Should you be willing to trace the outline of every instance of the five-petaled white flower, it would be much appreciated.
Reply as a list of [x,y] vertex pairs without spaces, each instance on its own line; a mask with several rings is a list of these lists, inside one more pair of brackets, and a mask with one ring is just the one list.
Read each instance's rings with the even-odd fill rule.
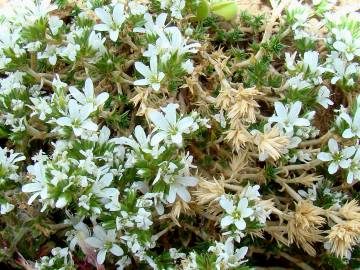
[[355,154],[351,161],[351,163],[348,169],[347,179],[347,183],[351,185],[354,180],[359,181],[360,179],[360,149],[358,149]]
[[346,147],[340,151],[338,144],[336,140],[331,138],[328,142],[328,146],[330,153],[326,152],[320,152],[317,157],[319,160],[327,162],[331,162],[328,168],[328,172],[331,174],[335,174],[338,171],[339,167],[343,168],[347,168],[349,167],[351,163],[351,159],[350,159],[354,154],[356,150],[357,149],[353,146],[349,147]]
[[225,214],[221,221],[221,226],[223,229],[227,227],[232,224],[236,224],[235,225],[239,231],[244,230],[246,227],[246,223],[244,219],[250,217],[253,213],[254,212],[252,208],[248,208],[248,199],[244,197],[240,199],[237,205],[235,205],[233,200],[223,195],[220,200],[220,205],[226,212],[226,216]]
[[96,8],[95,11],[96,15],[100,18],[103,23],[102,24],[98,24],[94,26],[94,29],[98,31],[104,31],[109,32],[110,39],[115,42],[118,38],[121,27],[125,20],[126,20],[127,16],[124,11],[124,5],[120,3],[119,3],[114,6],[112,15],[111,17],[110,13],[103,8]]
[[61,126],[67,126],[72,128],[75,136],[80,136],[86,131],[97,131],[98,127],[95,123],[88,119],[90,115],[93,111],[93,105],[91,104],[80,105],[73,99],[71,99],[68,104],[69,115],[56,119],[56,123]]
[[93,83],[91,79],[87,78],[85,82],[85,85],[83,89],[83,93],[79,91],[76,87],[70,86],[69,89],[70,94],[82,105],[90,104],[93,105],[93,110],[96,110],[97,107],[100,106],[105,103],[106,100],[108,99],[109,95],[106,91],[102,93],[95,97]]
[[334,104],[332,100],[329,99],[330,95],[330,90],[325,86],[321,86],[318,92],[318,94],[316,98],[316,102],[320,104],[322,106],[327,109],[328,107]]
[[166,75],[162,72],[158,72],[158,66],[157,57],[153,55],[150,59],[150,68],[142,63],[141,62],[137,62],[135,63],[135,67],[138,72],[146,78],[142,79],[141,79],[134,81],[134,85],[143,86],[150,85],[157,92],[160,88],[161,84],[160,84],[163,79]]
[[169,179],[169,185],[170,185],[169,189],[169,193],[167,197],[167,201],[172,204],[175,200],[177,194],[183,201],[187,202],[191,202],[191,196],[188,190],[187,191],[187,187],[191,187],[196,186],[196,185],[198,181],[195,177],[187,176],[175,176]]
[[309,126],[310,124],[309,120],[305,118],[299,118],[299,114],[301,110],[302,104],[299,100],[289,106],[285,105],[280,102],[275,102],[274,106],[275,106],[276,115],[274,115],[268,119],[269,123],[278,123],[278,125],[282,128],[284,128],[286,132],[292,132],[295,125],[296,126]]
[[186,134],[190,133],[190,129],[194,122],[193,118],[189,116],[187,117],[177,119],[176,110],[178,108],[179,104],[168,104],[165,108],[161,108],[164,114],[158,111],[153,111],[149,113],[149,118],[156,128],[156,132],[151,141],[151,145],[158,145],[161,141],[166,140],[176,144],[176,145],[181,146],[183,141],[182,133]]
[[356,112],[352,120],[349,114],[346,113],[342,114],[342,118],[346,121],[349,126],[349,128],[345,129],[341,136],[344,138],[351,138],[355,137],[360,138],[360,107],[358,108],[357,108]]
[[339,52],[343,53],[347,59],[348,61],[352,61],[356,56],[360,56],[360,40],[359,38],[355,39],[352,34],[348,29],[343,29],[341,30],[337,29],[333,29],[333,32],[337,40],[333,43],[333,47]]
[[84,240],[89,245],[95,248],[99,249],[97,256],[97,263],[99,264],[103,264],[105,260],[107,251],[110,251],[113,255],[118,256],[118,257],[123,255],[124,253],[121,247],[117,244],[116,243],[116,230],[110,230],[106,231],[100,226],[98,225],[94,227],[94,233],[93,237],[90,237]]
[[232,269],[246,262],[246,260],[243,260],[248,251],[248,247],[245,246],[235,250],[234,246],[234,242],[233,238],[229,237],[224,243],[219,242],[215,242],[215,246],[213,246],[209,247],[208,251],[211,252],[215,253],[217,258],[216,261],[216,268],[217,270],[228,269]]

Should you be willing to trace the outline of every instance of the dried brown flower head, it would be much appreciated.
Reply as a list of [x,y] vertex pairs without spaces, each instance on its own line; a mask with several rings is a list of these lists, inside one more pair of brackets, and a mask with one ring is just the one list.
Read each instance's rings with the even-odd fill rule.
[[357,245],[360,240],[360,222],[355,220],[351,220],[341,224],[337,224],[331,228],[327,237],[326,238],[328,247],[332,253],[341,258],[348,257],[353,247],[353,246]]
[[224,185],[225,185],[223,176],[221,176],[219,180],[213,179],[213,181],[206,180],[201,178],[197,186],[197,189],[191,193],[196,196],[196,202],[201,205],[206,205],[211,206],[216,200],[218,198],[225,193]]
[[240,152],[242,148],[243,147],[244,147],[247,142],[251,141],[251,134],[243,127],[241,126],[235,129],[230,129],[224,133],[226,134],[225,140],[226,140],[232,143],[233,147],[233,150]]
[[301,247],[307,253],[312,256],[316,256],[316,251],[313,247],[312,244],[316,242],[323,242],[322,232],[320,229],[321,225],[326,221],[322,216],[321,218],[322,210],[316,207],[309,202],[305,201],[300,201],[296,206],[295,212],[292,213],[292,216],[288,223],[287,227],[288,231],[288,236],[289,244],[296,243],[296,245]]
[[253,134],[254,134],[253,138],[253,142],[257,145],[259,151],[259,155],[268,155],[274,160],[276,160],[280,158],[282,153],[286,150],[286,148],[289,143],[290,142],[288,137],[280,134],[280,130],[275,126],[267,130],[264,130],[264,133],[260,133],[262,132],[256,130]]

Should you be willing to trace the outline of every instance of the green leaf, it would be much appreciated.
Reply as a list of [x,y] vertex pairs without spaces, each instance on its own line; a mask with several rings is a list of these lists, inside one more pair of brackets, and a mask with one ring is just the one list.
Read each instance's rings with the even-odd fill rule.
[[226,19],[226,20],[230,20],[236,16],[238,7],[236,2],[234,1],[225,1],[221,2],[218,2],[211,5],[211,12],[215,13],[215,14],[220,16]]
[[209,12],[209,4],[207,0],[199,0],[198,5],[197,4],[195,15],[196,13],[196,18],[199,20],[203,20],[208,16]]

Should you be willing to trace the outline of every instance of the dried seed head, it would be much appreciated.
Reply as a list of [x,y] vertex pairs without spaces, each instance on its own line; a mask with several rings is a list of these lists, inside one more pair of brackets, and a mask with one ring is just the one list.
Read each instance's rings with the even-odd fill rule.
[[300,201],[296,206],[295,212],[293,213],[292,217],[289,221],[287,226],[288,232],[288,236],[289,244],[295,242],[297,246],[299,246],[307,253],[312,256],[316,256],[316,251],[313,247],[312,244],[316,242],[323,242],[322,231],[319,229],[324,222],[326,222],[324,218],[320,216],[322,212],[322,210],[314,206],[310,203],[306,201]]
[[247,142],[251,141],[251,135],[243,126],[240,127],[236,129],[231,129],[224,133],[226,134],[225,140],[226,140],[232,143],[234,150],[237,150],[235,151],[240,152]]
[[351,220],[355,219],[360,222],[360,206],[359,206],[357,201],[355,200],[351,200],[353,201],[348,202],[339,209],[339,214],[340,214],[345,218],[349,220]]
[[327,237],[326,238],[327,242],[326,245],[332,253],[341,258],[349,257],[351,251],[353,246],[357,245],[360,240],[360,221],[351,220],[341,224],[337,224],[331,228]]
[[288,137],[286,136],[281,135],[279,130],[277,127],[273,127],[269,130],[267,130],[262,133],[261,132],[256,130],[253,137],[253,141],[257,146],[259,151],[259,155],[263,154],[268,155],[274,160],[280,159],[281,155],[281,154],[285,152],[289,143],[290,142]]

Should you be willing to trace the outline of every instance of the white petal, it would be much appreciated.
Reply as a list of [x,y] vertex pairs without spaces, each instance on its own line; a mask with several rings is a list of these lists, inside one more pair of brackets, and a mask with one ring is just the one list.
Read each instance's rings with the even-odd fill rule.
[[329,153],[324,152],[320,152],[317,156],[318,159],[322,161],[329,161],[333,159],[331,154]]
[[149,118],[156,127],[162,130],[166,131],[170,129],[170,127],[169,123],[162,113],[161,113],[157,111],[153,111],[149,113]]
[[76,88],[72,86],[70,86],[69,89],[70,94],[80,103],[82,104],[86,103],[86,100],[84,94],[83,94]]
[[188,129],[194,122],[193,118],[191,117],[186,117],[182,119],[178,122],[177,126],[179,131],[182,132]]
[[237,221],[236,219],[235,224],[238,230],[240,230],[240,231],[245,229],[246,227],[246,222],[242,219],[238,220]]
[[357,149],[353,146],[349,147],[347,147],[342,150],[341,152],[344,158],[346,158],[346,159],[351,157],[355,154],[356,150]]
[[85,242],[92,247],[97,248],[102,248],[103,246],[103,242],[98,239],[99,238],[94,237],[90,237],[86,239],[85,238]]
[[119,30],[110,30],[109,33],[110,39],[115,42],[117,41],[119,34]]
[[184,177],[180,176],[176,176],[176,182],[182,185],[187,186],[192,186],[192,187],[197,185],[198,181],[197,178],[189,176]]
[[92,131],[97,131],[98,127],[95,123],[90,120],[85,120],[87,121],[84,121],[81,125],[82,128]]
[[111,247],[110,252],[116,256],[122,256],[124,253],[122,249],[116,244],[113,244],[112,249]]
[[225,228],[233,223],[233,218],[230,216],[226,216],[222,218],[221,221],[221,227],[224,228]]
[[31,183],[27,184],[26,183],[23,187],[22,185],[22,192],[26,192],[26,193],[39,191],[40,190],[42,189],[42,185],[39,183]]
[[351,128],[346,129],[342,134],[342,137],[344,138],[348,138],[346,139],[354,137],[356,135],[352,132]]
[[158,132],[154,135],[152,136],[151,141],[151,146],[156,146],[167,137],[167,133],[163,131],[159,131],[161,132]]
[[142,63],[143,62],[135,62],[135,66],[136,70],[146,78],[148,78],[152,76],[152,74],[150,68]]
[[147,142],[147,137],[143,128],[139,125],[135,127],[135,136],[140,145],[145,145]]
[[71,126],[72,121],[71,120],[69,117],[61,117],[57,119],[56,122],[58,125],[63,126]]
[[328,142],[328,146],[331,153],[337,153],[339,150],[337,141],[335,139],[331,138]]
[[99,251],[97,255],[97,263],[101,265],[102,264],[104,263],[106,256],[107,251],[106,249],[103,249],[99,250]]
[[96,14],[104,23],[109,25],[112,24],[112,18],[111,16],[105,9],[101,8],[96,8],[95,11]]
[[87,78],[85,82],[84,91],[85,94],[87,98],[93,98],[94,96],[94,89],[92,80],[89,78]]
[[171,138],[172,142],[179,146],[183,145],[182,144],[182,138],[183,140],[181,133],[177,133],[177,134],[171,136]]
[[[139,86],[145,86],[150,84],[149,80],[147,79],[141,79],[134,81],[134,85]],[[154,90],[156,90],[155,88]]]
[[190,194],[184,186],[180,185],[178,185],[177,188],[177,193],[181,199],[182,199],[186,202],[190,202],[191,201],[191,197]]
[[331,174],[335,174],[337,171],[339,167],[339,166],[336,162],[332,162],[329,166],[328,168],[328,172]]
[[110,31],[110,27],[106,24],[98,24],[94,26],[94,30],[99,31]]

